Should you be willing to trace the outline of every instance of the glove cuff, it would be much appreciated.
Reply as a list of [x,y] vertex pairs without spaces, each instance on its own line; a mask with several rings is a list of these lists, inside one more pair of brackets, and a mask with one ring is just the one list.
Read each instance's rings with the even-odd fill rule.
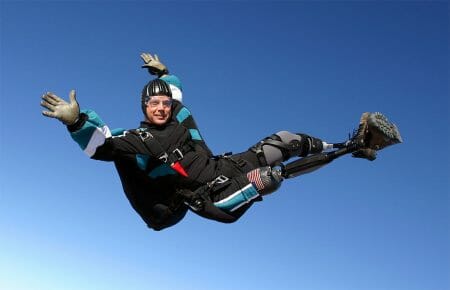
[[153,66],[149,66],[148,64],[145,64],[140,67],[142,68],[147,68],[149,73],[152,75],[158,75],[156,76],[160,77],[164,75],[169,74],[169,73],[168,69],[164,66],[164,68],[160,69],[157,68]]
[[88,118],[88,116],[84,113],[80,113],[77,120],[74,124],[70,125],[67,125],[67,128],[70,133],[75,132],[81,129],[84,125]]

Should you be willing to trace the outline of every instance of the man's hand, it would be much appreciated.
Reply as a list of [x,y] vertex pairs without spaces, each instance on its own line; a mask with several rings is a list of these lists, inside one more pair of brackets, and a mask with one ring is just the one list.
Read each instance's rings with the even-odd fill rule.
[[142,68],[148,68],[149,73],[153,75],[158,75],[156,76],[160,77],[163,75],[168,74],[168,70],[166,66],[160,62],[159,58],[156,54],[153,56],[149,53],[142,53],[141,56],[144,62],[144,65],[142,65]]
[[76,95],[75,90],[71,90],[69,95],[70,103],[68,103],[56,95],[52,93],[48,92],[42,96],[41,106],[49,110],[47,111],[42,111],[42,114],[47,117],[54,118],[59,120],[66,125],[73,125],[78,120],[80,112],[79,105],[76,99]]

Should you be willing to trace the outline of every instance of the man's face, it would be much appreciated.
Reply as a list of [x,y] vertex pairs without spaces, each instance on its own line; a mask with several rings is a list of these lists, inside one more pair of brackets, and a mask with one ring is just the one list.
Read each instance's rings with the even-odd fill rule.
[[168,121],[171,116],[171,111],[172,99],[167,96],[152,96],[147,102],[146,112],[148,121],[153,124],[158,125],[163,125]]

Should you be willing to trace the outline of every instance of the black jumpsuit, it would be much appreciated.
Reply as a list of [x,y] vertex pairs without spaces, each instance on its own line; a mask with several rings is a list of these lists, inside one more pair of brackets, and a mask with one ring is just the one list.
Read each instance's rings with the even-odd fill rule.
[[[218,202],[217,207],[231,215],[220,221],[227,222],[232,222],[239,218],[251,205],[255,201],[261,199],[257,191],[245,177],[245,173],[260,165],[254,153],[249,151],[240,155],[236,155],[231,158],[214,158],[204,142],[188,109],[178,102],[174,100],[171,120],[163,126],[154,126],[146,122],[142,122],[137,130],[122,131],[120,135],[112,136],[108,128],[94,111],[83,111],[80,120],[73,126],[69,127],[72,137],[92,159],[114,162],[122,183],[124,191],[132,206],[151,229],[159,230],[174,225],[182,219],[188,210],[188,206],[184,202],[185,197],[179,194],[179,189],[188,189],[194,191],[219,177],[224,177],[232,179],[233,183],[227,182],[227,190],[218,190],[212,198],[211,202]],[[187,177],[177,171],[177,167],[172,166],[175,161],[186,172]],[[159,151],[169,154],[170,160],[162,159]],[[239,191],[233,199],[223,200],[235,191]],[[142,136],[150,136],[146,133],[152,134],[151,142]],[[245,156],[247,161],[237,157]],[[208,218],[218,219],[213,216]]]

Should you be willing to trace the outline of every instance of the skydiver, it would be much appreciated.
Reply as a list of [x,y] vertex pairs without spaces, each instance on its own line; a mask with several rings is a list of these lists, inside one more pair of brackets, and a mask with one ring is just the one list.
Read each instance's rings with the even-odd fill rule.
[[[157,58],[145,53],[142,57],[150,73],[159,76],[144,86],[141,96],[141,107],[145,117],[138,128],[125,131],[113,135],[109,129],[93,110],[80,110],[73,90],[69,94],[70,103],[51,93],[43,94],[41,105],[49,111],[43,111],[44,116],[58,119],[66,125],[72,137],[90,158],[105,161],[113,161],[120,176],[124,190],[131,204],[151,229],[160,230],[178,223],[184,216],[189,208],[198,215],[224,223],[231,223],[237,220],[257,201],[261,201],[262,197],[273,192],[279,188],[283,180],[316,170],[340,156],[350,153],[357,157],[374,160],[377,150],[402,141],[397,128],[379,113],[364,113],[361,118],[359,127],[353,137],[344,142],[331,144],[305,134],[281,131],[263,139],[242,153],[213,156],[203,139],[190,112],[181,102],[182,87],[177,77],[168,74],[168,70]],[[289,163],[285,162],[294,157],[303,157]]]

